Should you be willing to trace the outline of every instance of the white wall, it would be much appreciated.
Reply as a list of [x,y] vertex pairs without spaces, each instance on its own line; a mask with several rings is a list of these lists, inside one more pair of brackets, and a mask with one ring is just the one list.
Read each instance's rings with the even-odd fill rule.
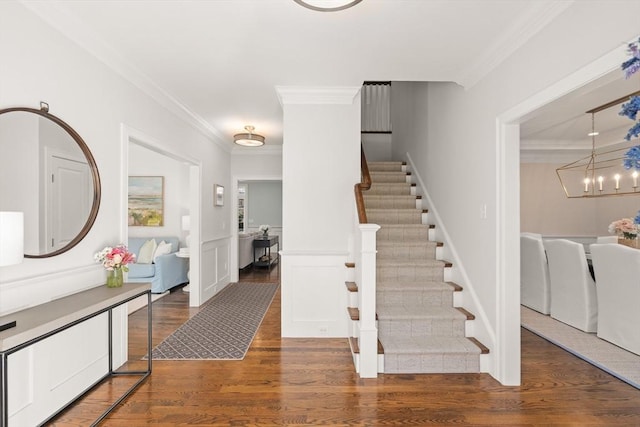
[[287,247],[282,256],[281,278],[282,300],[282,335],[302,337],[319,336],[347,336],[346,295],[343,288],[346,277],[345,263],[350,250],[349,243],[353,236],[355,208],[353,185],[360,180],[360,105],[359,88],[277,88],[284,112],[283,175],[283,230]]
[[282,181],[247,181],[247,192],[245,198],[245,204],[247,211],[247,224],[250,229],[256,228],[263,224],[269,225],[271,227],[282,227]]
[[[555,83],[615,49],[623,50],[623,43],[638,37],[637,15],[640,11],[640,2],[591,1],[573,3],[556,19],[474,86],[466,89],[451,83],[417,84],[407,112],[411,116],[404,121],[412,122],[417,134],[402,136],[402,125],[393,118],[395,155],[412,158],[442,221],[450,240],[446,242],[457,255],[466,272],[468,283],[463,284],[474,293],[481,315],[486,317],[488,329],[478,338],[491,348],[493,361],[490,373],[506,384],[518,384],[520,380],[519,363],[520,354],[518,305],[519,295],[514,291],[505,298],[505,289],[516,289],[518,276],[512,273],[519,264],[517,235],[500,236],[506,222],[518,223],[520,214],[517,208],[502,213],[498,208],[512,205],[509,198],[518,195],[517,191],[502,194],[506,199],[499,199],[498,190],[510,181],[518,183],[517,169],[501,171],[515,174],[504,177],[498,175],[502,154],[509,156],[519,151],[508,148],[503,152],[498,144],[505,135],[499,134],[498,117]],[[392,98],[396,96],[397,87],[395,82]],[[486,219],[481,213],[486,204]]]
[[387,161],[392,160],[392,134],[362,134],[361,137],[362,145],[368,162],[383,161]]
[[184,238],[187,232],[181,230],[181,216],[189,214],[189,166],[181,162],[137,144],[130,144],[129,153],[129,176],[164,176],[164,225],[160,227],[129,226],[128,231],[130,237],[178,236],[181,242],[181,246],[185,244]]
[[[127,155],[125,142],[121,140],[123,125],[151,136],[167,151],[190,153],[201,165],[200,209],[196,217],[201,220],[199,248],[203,253],[201,264],[227,270],[226,283],[229,279],[230,203],[219,209],[213,206],[213,183],[230,186],[230,152],[214,142],[214,136],[188,122],[168,107],[165,99],[161,103],[150,96],[61,34],[18,2],[0,2],[0,108],[11,106],[27,106],[37,108],[40,101],[48,101],[51,113],[63,119],[82,136],[96,160],[102,183],[102,198],[96,222],[86,237],[71,250],[58,256],[42,259],[25,259],[22,264],[0,268],[0,315],[103,284],[106,273],[93,261],[93,254],[105,246],[119,243],[126,236],[126,164],[122,158]],[[10,374],[21,381],[21,393],[12,395],[9,412],[15,414],[17,403],[29,402],[28,389],[33,386],[23,381],[37,371],[35,365],[21,366],[21,375]],[[51,338],[45,353],[36,355],[28,360],[72,360],[57,353],[73,347]],[[48,398],[38,395],[39,401],[31,401],[28,413],[46,416]],[[220,272],[203,269],[202,276],[203,287],[216,281],[220,286]],[[75,365],[58,367],[70,375],[82,377],[86,374]],[[82,342],[85,331],[67,339],[72,343]],[[13,418],[15,425],[35,424],[20,418]],[[93,333],[104,336],[104,328],[97,328]],[[65,398],[73,397],[79,390],[70,390]],[[127,349],[121,350],[116,359],[121,360]],[[15,391],[16,383],[10,379],[10,389]],[[21,167],[34,168],[35,162]],[[203,302],[209,294],[203,293]],[[210,285],[211,293],[217,289]]]
[[565,164],[543,163],[520,163],[520,169],[521,189],[520,193],[521,219],[521,230],[538,233],[548,236],[601,236],[609,234],[607,230],[609,224],[613,221],[624,217],[634,218],[640,208],[640,195],[596,198],[578,198],[570,199],[566,197],[556,174],[556,169]]

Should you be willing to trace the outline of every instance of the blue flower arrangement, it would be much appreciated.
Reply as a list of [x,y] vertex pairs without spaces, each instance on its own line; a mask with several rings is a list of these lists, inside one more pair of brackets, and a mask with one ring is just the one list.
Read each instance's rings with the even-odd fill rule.
[[[629,78],[635,73],[640,70],[640,37],[637,42],[633,42],[628,45],[627,52],[631,55],[630,59],[622,63],[621,67],[625,74],[625,78]],[[622,104],[622,108],[619,115],[628,117],[630,119],[636,121],[640,107],[640,96],[632,96],[628,103]],[[626,152],[623,164],[626,169],[640,169],[640,146],[635,146]],[[628,142],[632,138],[640,136],[640,120],[630,128],[625,138]]]
[[625,78],[629,78],[633,74],[639,70],[640,70],[640,50],[638,44],[640,41],[640,37],[637,42],[631,42],[628,46],[627,52],[631,55],[630,59],[622,63],[621,67],[625,74]]

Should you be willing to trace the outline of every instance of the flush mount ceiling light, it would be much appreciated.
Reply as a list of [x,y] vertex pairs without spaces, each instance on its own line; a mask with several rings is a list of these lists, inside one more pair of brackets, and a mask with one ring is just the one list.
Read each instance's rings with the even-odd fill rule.
[[363,0],[308,0],[304,1],[300,0],[294,0],[295,2],[304,7],[315,11],[330,12],[343,10],[354,6]]
[[253,133],[256,127],[248,125],[243,128],[248,132],[246,133],[241,133],[234,135],[234,143],[243,146],[252,147],[256,147],[264,145],[265,141],[265,137],[261,135]]

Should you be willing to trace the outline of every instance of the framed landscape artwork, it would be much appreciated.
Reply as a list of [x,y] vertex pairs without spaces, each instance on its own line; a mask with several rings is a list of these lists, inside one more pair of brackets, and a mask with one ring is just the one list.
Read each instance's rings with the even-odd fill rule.
[[129,176],[128,185],[128,226],[145,226],[158,227],[164,225],[164,218],[163,214],[164,202],[164,176]]

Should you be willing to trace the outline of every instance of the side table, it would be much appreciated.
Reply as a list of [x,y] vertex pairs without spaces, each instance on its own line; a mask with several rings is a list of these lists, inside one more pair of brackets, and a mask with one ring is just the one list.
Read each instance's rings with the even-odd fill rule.
[[[182,252],[182,253],[178,251],[178,252],[175,253],[176,257],[189,259],[190,257],[190,253],[188,252]],[[189,292],[190,290],[190,283],[188,284],[182,288],[183,292]],[[190,281],[190,265],[187,272],[187,276]]]
[[[255,238],[253,242],[254,256],[253,267],[265,267],[269,268],[278,261],[279,255],[278,256],[279,248],[279,238],[276,234],[276,236],[263,236]],[[256,258],[255,249],[262,248],[264,249],[263,256],[259,256],[257,260]],[[271,255],[271,248],[276,245],[276,251],[275,255]]]

